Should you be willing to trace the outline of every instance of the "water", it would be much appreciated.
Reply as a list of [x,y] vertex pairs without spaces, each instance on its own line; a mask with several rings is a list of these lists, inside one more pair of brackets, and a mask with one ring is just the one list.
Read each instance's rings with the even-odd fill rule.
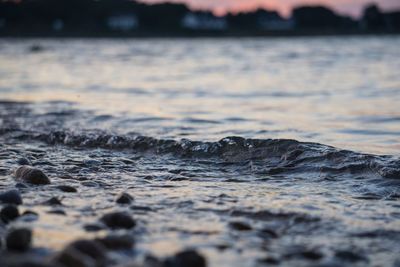
[[[18,166],[17,159],[23,157],[48,174],[53,184],[44,188],[32,187],[22,190],[24,202],[21,210],[31,209],[39,213],[39,220],[33,222],[35,246],[44,248],[44,252],[32,255],[42,261],[76,238],[88,238],[110,234],[109,230],[92,233],[84,232],[83,225],[97,221],[100,215],[113,210],[128,210],[139,223],[131,233],[136,239],[135,249],[110,255],[113,263],[140,262],[148,252],[161,258],[169,256],[183,248],[194,247],[206,256],[210,266],[264,266],[263,258],[275,259],[282,266],[398,266],[400,247],[397,241],[400,236],[400,153],[400,75],[400,37],[330,37],[324,38],[242,39],[40,40],[0,39],[0,192],[16,187],[11,172]],[[51,208],[39,204],[52,196],[63,196],[65,216],[49,214]],[[124,190],[135,197],[134,205],[119,207],[114,204],[115,196]],[[55,187],[64,183],[78,188],[78,194],[62,193]],[[251,231],[236,231],[230,224],[237,221],[251,225]],[[39,51],[32,51],[32,45],[41,45]]]
[[[153,137],[215,141],[230,135],[238,135],[249,138],[292,138],[297,140],[317,142],[357,151],[381,154],[398,154],[400,141],[400,110],[398,106],[400,99],[400,79],[398,73],[400,66],[400,39],[396,37],[268,39],[255,39],[111,40],[0,40],[0,91],[3,99],[44,102],[51,100],[71,101],[77,104],[76,108],[94,111],[93,116],[76,121],[74,127],[112,129],[119,133],[136,132]],[[38,53],[31,53],[29,48],[36,44],[43,46],[44,50]],[[107,116],[95,118],[95,114]]]

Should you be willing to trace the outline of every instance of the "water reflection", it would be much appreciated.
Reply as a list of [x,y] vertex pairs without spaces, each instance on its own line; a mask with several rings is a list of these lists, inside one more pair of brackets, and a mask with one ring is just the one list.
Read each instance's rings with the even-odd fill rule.
[[[99,41],[83,40],[36,40],[21,42],[17,40],[2,40],[0,44],[2,51],[0,58],[0,81],[2,98],[30,101],[64,100],[75,102],[83,109],[95,109],[97,113],[116,116],[107,123],[108,127],[124,132],[133,131],[152,136],[178,138],[182,136],[197,140],[217,140],[231,133],[253,138],[293,138],[298,140],[318,142],[371,153],[398,154],[400,125],[396,120],[400,115],[397,105],[400,99],[400,82],[397,71],[400,67],[399,52],[400,39],[396,37],[340,38],[323,38],[272,39],[178,40],[103,40]],[[34,44],[40,44],[44,49],[39,53],[31,53],[28,48]],[[230,117],[240,118],[236,122],[224,120]],[[385,118],[385,123],[373,120],[380,117]],[[190,131],[182,131],[182,126],[190,127]],[[152,120],[147,118],[162,118],[162,120]],[[371,135],[370,132],[383,133]]]

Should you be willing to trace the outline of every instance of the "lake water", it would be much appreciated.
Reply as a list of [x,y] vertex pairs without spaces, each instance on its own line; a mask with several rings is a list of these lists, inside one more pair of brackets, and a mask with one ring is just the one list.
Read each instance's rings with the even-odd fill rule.
[[[113,40],[34,40],[30,41],[0,40],[0,92],[3,99],[42,102],[53,100],[74,102],[75,108],[93,111],[93,117],[74,119],[75,127],[108,129],[120,133],[134,132],[155,137],[215,141],[230,135],[238,135],[249,138],[291,138],[302,141],[312,141],[364,152],[384,154],[399,154],[400,146],[400,48],[400,38],[394,37],[330,38],[252,39]],[[40,44],[44,50],[38,53],[30,53],[30,46]]]
[[[20,188],[24,201],[21,210],[31,209],[39,214],[39,220],[27,223],[22,219],[16,223],[34,228],[34,246],[45,249],[30,256],[44,262],[71,240],[111,234],[107,229],[94,233],[84,231],[84,225],[98,221],[99,216],[109,211],[120,210],[131,213],[139,224],[129,232],[137,241],[134,249],[111,255],[110,264],[141,263],[148,252],[161,259],[190,246],[205,255],[210,266],[263,266],[272,260],[284,266],[399,266],[400,210],[400,38],[396,36],[357,37],[226,39],[0,39],[0,192],[16,188],[12,172],[22,157],[51,177],[52,186]],[[52,208],[39,204],[53,196],[63,197],[65,217],[52,213]],[[135,199],[133,206],[115,206],[114,199],[120,192],[129,192]],[[79,193],[69,194],[58,190],[57,185],[75,186]],[[238,222],[246,224],[251,230],[240,231],[234,226]]]

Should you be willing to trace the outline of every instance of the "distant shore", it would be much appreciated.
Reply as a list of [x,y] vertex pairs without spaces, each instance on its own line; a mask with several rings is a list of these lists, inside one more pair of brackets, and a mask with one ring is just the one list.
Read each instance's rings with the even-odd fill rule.
[[342,31],[320,30],[301,30],[303,31],[259,32],[212,32],[208,31],[200,32],[145,32],[117,33],[95,32],[90,33],[66,32],[54,34],[52,33],[12,33],[0,34],[0,38],[68,38],[117,38],[115,39],[124,38],[200,38],[263,38],[286,37],[309,37],[332,36],[382,36],[387,35],[391,36],[400,34],[400,31]]

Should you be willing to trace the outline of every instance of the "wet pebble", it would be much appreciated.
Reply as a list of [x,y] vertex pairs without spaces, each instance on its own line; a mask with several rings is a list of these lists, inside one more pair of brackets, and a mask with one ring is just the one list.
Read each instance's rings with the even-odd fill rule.
[[21,165],[32,165],[30,161],[26,158],[19,158],[17,161],[18,164]]
[[26,221],[24,222],[29,222],[36,221],[39,217],[39,216],[36,212],[29,210],[28,210],[24,212],[23,213],[21,216],[21,220]]
[[73,248],[66,248],[60,252],[53,258],[52,263],[58,265],[56,266],[60,265],[64,267],[94,267],[96,266],[95,261],[88,256],[84,254]]
[[112,212],[101,217],[100,221],[110,228],[115,229],[128,229],[133,228],[136,224],[135,220],[128,214],[124,212]]
[[77,191],[78,190],[74,187],[67,185],[60,185],[56,187],[58,188],[56,189],[58,189],[63,192],[72,193],[76,193]]
[[[88,262],[88,260],[82,260],[88,257],[91,261],[95,263],[95,266],[103,266],[106,260],[106,250],[104,246],[100,243],[92,240],[77,240],[68,245],[64,251],[74,252],[75,253],[71,253],[75,256],[79,256],[82,262]],[[67,265],[69,266],[73,266],[75,267],[75,265]],[[82,255],[86,256],[86,257],[82,257]]]
[[243,222],[237,221],[233,221],[235,222],[230,222],[229,225],[232,229],[239,231],[248,231],[252,230],[252,227],[248,224]]
[[10,204],[21,205],[23,202],[20,194],[19,191],[14,189],[15,190],[11,190],[4,192],[0,193],[0,202]]
[[317,261],[323,258],[325,256],[317,249],[313,249],[297,247],[298,248],[294,247],[290,249],[287,249],[290,251],[284,255],[284,258],[289,259],[304,259],[312,261]]
[[50,184],[50,179],[41,170],[25,165],[20,167],[14,172],[15,179],[32,184],[39,185],[43,185]]
[[55,197],[53,197],[42,203],[44,205],[48,205],[53,206],[58,205],[62,205],[62,204],[61,200]]
[[303,251],[301,255],[305,258],[312,260],[318,260],[322,259],[324,255],[321,252],[317,251]]
[[30,187],[28,185],[23,183],[17,182],[15,185],[16,188],[21,189],[26,189]]
[[366,261],[366,258],[361,255],[357,254],[356,252],[344,250],[340,250],[342,251],[336,251],[335,256],[341,260],[349,262],[351,262]]
[[129,194],[127,193],[123,193],[119,195],[116,200],[116,203],[121,204],[129,204],[133,201],[133,197]]
[[194,250],[184,250],[186,251],[179,252],[172,257],[167,259],[166,260],[164,264],[165,267],[203,267],[207,266],[207,263],[205,258],[197,252]]
[[7,205],[1,209],[0,213],[0,217],[3,222],[7,224],[8,223],[14,220],[20,216],[18,209],[16,206],[11,204],[12,205]]
[[32,232],[30,229],[24,228],[20,228],[18,229],[13,229],[7,234],[6,239],[6,245],[8,250],[22,252],[27,250],[30,248],[32,237]]
[[37,53],[42,52],[45,48],[43,46],[36,44],[35,45],[31,45],[29,48],[29,52],[33,53]]
[[95,232],[100,231],[105,229],[103,225],[102,224],[98,224],[94,223],[95,224],[87,224],[82,227],[88,232]]
[[132,236],[128,235],[112,235],[102,238],[96,239],[96,241],[100,242],[103,246],[110,250],[120,250],[131,249],[134,245],[134,240]]
[[260,259],[257,261],[264,264],[272,265],[276,265],[280,263],[281,262],[277,259],[273,257],[268,257]]
[[51,210],[46,213],[50,214],[61,215],[65,216],[67,215],[65,211],[61,209],[53,209],[55,210]]
[[259,235],[264,238],[277,238],[279,237],[278,233],[271,229],[265,228],[263,229],[259,232]]
[[91,181],[85,181],[81,182],[81,185],[87,187],[99,187],[99,184],[97,182]]

